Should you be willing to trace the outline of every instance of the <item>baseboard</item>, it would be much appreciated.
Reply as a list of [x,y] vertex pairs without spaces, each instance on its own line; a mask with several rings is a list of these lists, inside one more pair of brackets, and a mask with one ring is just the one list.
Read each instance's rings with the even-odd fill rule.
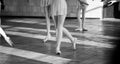
[[[10,16],[6,15],[8,16],[1,16],[1,18],[38,18],[45,19],[45,16]],[[77,17],[65,17],[68,19],[77,19]],[[92,18],[86,17],[86,19],[101,19],[99,18]]]
[[105,21],[116,22],[120,22],[120,19],[114,18],[104,18],[100,20]]

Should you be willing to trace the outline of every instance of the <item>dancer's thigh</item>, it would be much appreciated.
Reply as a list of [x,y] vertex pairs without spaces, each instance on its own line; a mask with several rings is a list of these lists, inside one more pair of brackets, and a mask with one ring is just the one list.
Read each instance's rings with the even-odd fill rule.
[[65,21],[66,15],[58,15],[58,25],[59,25],[63,26]]

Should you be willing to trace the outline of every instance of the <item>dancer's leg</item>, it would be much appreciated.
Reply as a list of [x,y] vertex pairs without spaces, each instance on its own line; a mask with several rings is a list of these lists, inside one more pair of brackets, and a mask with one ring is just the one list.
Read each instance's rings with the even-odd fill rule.
[[76,49],[76,42],[77,38],[74,38],[67,29],[63,27],[63,31],[68,38],[70,39],[73,44],[73,48]]
[[0,28],[0,34],[5,38],[7,38],[7,36],[1,27]]
[[[47,27],[47,35],[45,39],[44,40],[45,43],[51,36],[50,31],[50,11],[51,13],[50,8],[51,10],[50,6],[50,5],[46,7],[45,10],[46,23]],[[56,28],[56,22],[53,14],[51,14],[51,16],[55,26],[55,30]]]
[[[76,49],[76,38],[73,38],[69,31],[65,28],[63,26],[65,19],[66,15],[61,15],[63,16],[58,16],[58,23],[56,31],[56,36],[57,44],[56,53],[61,53],[60,49],[61,41],[63,35],[62,30],[64,32],[66,36],[70,39],[73,44],[74,49]],[[56,23],[57,23],[57,22],[56,21]]]
[[[88,30],[84,28],[85,15],[87,5],[82,5],[78,7],[77,14],[77,18],[79,23],[79,27],[75,30],[86,31]],[[81,10],[82,12],[82,20],[80,19],[81,15]]]
[[13,42],[11,40],[5,33],[1,27],[0,28],[0,33],[4,38],[9,45],[12,46]]
[[56,21],[54,20],[56,20],[54,15],[51,14],[52,19],[54,23],[54,24],[56,30]]
[[[5,33],[1,27],[1,17],[0,19],[0,33],[4,38],[9,45],[12,46],[13,42],[11,40]],[[1,12],[1,7],[2,3],[0,1],[0,14]]]
[[56,26],[57,24],[56,29],[56,36],[57,44],[56,49],[56,53],[60,54],[61,53],[60,48],[62,38],[63,34],[63,26],[65,18],[65,16],[63,15],[59,15],[57,16],[58,18],[56,24],[57,22]]
[[[73,44],[73,48],[76,49],[76,40],[78,39],[74,38],[73,37],[68,30],[64,27],[63,28],[63,34],[64,32],[66,36],[70,39]],[[65,17],[66,17],[66,16],[65,15]],[[65,19],[64,20],[65,22]]]
[[82,21],[81,25],[82,31],[86,31],[88,30],[84,28],[85,16],[87,6],[85,4],[82,9]]
[[77,18],[79,26],[78,27],[76,30],[80,30],[81,26],[81,22],[82,22],[80,18],[81,18],[81,12],[82,8],[80,7],[78,7],[77,12]]
[[44,40],[45,43],[51,36],[50,31],[50,23],[49,10],[49,6],[47,6],[43,9],[45,10],[45,15],[46,21],[47,31],[47,35]]

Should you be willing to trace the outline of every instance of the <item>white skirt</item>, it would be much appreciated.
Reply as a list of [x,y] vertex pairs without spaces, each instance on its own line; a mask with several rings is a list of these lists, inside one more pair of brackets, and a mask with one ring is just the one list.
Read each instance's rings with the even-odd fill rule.
[[67,4],[65,0],[53,0],[51,6],[51,14],[55,16],[58,15],[66,15],[67,13]]
[[41,0],[41,5],[42,7],[49,6],[52,2],[52,0]]

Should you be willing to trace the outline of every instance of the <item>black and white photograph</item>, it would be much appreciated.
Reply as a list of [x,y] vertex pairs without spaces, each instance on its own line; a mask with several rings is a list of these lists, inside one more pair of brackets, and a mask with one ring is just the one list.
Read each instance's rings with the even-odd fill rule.
[[0,64],[120,64],[120,0],[0,0]]

